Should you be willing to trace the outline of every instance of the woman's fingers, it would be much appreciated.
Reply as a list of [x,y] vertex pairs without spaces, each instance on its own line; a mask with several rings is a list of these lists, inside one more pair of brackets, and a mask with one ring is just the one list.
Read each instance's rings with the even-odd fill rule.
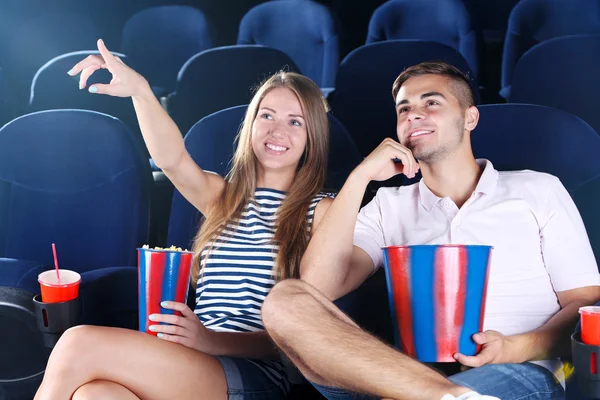
[[113,65],[118,64],[118,62],[116,58],[108,49],[105,45],[102,39],[99,39],[97,43],[98,49],[99,50],[102,57],[106,62],[106,63],[109,68]]
[[82,89],[86,87],[86,85],[87,81],[92,74],[97,70],[102,68],[102,65],[100,65],[94,64],[82,70],[80,76],[79,85],[79,89]]
[[197,317],[194,313],[187,305],[188,304],[178,302],[170,301],[165,301],[161,303],[162,308],[172,309],[172,310],[181,312],[182,315],[187,318],[197,318]]
[[182,325],[185,319],[184,317],[176,315],[170,314],[151,314],[149,317],[150,320],[156,322],[161,322],[165,323],[178,325]]
[[69,75],[74,76],[81,73],[79,84],[80,89],[85,88],[90,76],[96,71],[101,68],[106,69],[111,73],[112,78],[109,84],[96,84],[90,85],[88,91],[94,94],[105,94],[117,97],[130,97],[141,91],[147,83],[141,76],[127,66],[119,57],[115,56],[108,50],[103,41],[99,38],[98,43],[98,49],[101,55],[91,55],[78,63],[68,72]]
[[192,344],[193,344],[192,340],[186,337],[177,335],[171,335],[163,333],[157,333],[157,337],[160,339],[180,344],[193,349],[194,348]]
[[90,55],[83,60],[76,64],[68,73],[69,75],[74,76],[78,74],[83,70],[87,68],[96,65],[101,66],[106,63],[103,58],[99,55],[92,54],[94,55]]
[[104,94],[116,96],[118,94],[115,92],[115,88],[112,85],[108,84],[92,84],[88,90],[90,93],[97,94]]
[[[178,326],[182,327],[186,329],[192,329],[193,327],[190,320],[184,316],[181,316],[169,314],[151,314],[149,317],[150,320],[154,322],[164,323]],[[194,318],[198,318],[195,315]]]
[[123,62],[111,53],[106,47],[102,39],[98,39],[98,48],[100,55],[96,54],[92,54],[87,57],[75,65],[68,73],[68,74],[72,76],[76,75],[87,68],[94,66],[106,67],[107,68],[113,65],[119,64],[123,64]]
[[153,332],[159,332],[168,334],[172,335],[183,336],[187,337],[189,334],[188,330],[180,326],[175,325],[171,325],[153,324],[148,327],[149,330]]

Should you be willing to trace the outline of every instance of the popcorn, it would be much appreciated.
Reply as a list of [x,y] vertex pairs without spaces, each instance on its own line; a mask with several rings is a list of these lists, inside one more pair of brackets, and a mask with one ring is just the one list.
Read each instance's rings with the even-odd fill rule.
[[189,252],[189,250],[185,249],[184,251],[181,247],[177,247],[173,245],[167,248],[158,247],[158,246],[155,247],[151,249],[148,244],[142,246],[142,249],[149,250],[155,250],[170,251],[185,252]]

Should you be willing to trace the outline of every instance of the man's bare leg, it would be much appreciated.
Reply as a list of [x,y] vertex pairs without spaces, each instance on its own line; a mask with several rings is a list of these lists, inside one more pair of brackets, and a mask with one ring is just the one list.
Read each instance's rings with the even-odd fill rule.
[[268,332],[277,345],[281,348],[300,370],[306,378],[320,385],[331,386],[385,398],[400,400],[425,400],[440,399],[447,393],[458,396],[472,390],[455,385],[441,375],[424,365],[399,352],[362,330],[319,291],[308,283],[298,280],[286,280],[275,286],[265,301],[262,310],[263,321]]

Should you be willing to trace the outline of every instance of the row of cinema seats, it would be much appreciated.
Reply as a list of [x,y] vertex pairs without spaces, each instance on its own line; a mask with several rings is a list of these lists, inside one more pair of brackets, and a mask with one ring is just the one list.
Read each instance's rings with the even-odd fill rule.
[[[363,156],[369,153],[384,137],[395,135],[395,110],[390,88],[399,71],[424,60],[441,59],[448,61],[472,77],[472,86],[480,99],[477,81],[466,60],[455,50],[441,43],[413,40],[394,40],[365,45],[351,52],[341,63],[337,72],[334,91],[328,97],[334,114],[348,129]],[[216,111],[248,102],[251,97],[251,88],[271,73],[281,69],[301,71],[295,63],[281,51],[263,46],[241,45],[211,49],[196,55],[186,62],[180,72],[176,84],[176,90],[165,102],[165,106],[183,132],[187,132],[196,121]],[[600,121],[594,106],[593,95],[599,88],[600,82],[593,78],[600,55],[600,35],[578,35],[556,38],[539,44],[526,53],[517,64],[509,99],[510,103],[524,103],[545,105],[565,110],[578,115],[600,132]],[[65,73],[71,66],[92,52],[86,51],[63,55],[47,63],[35,76],[30,93],[29,111],[69,108],[89,109],[110,114],[122,120],[139,136],[137,121],[130,99],[113,99],[102,96],[94,96],[78,89],[78,80]],[[110,74],[106,71],[98,71],[89,83],[109,82]],[[130,57],[120,54],[128,64]]]
[[[243,21],[248,42],[268,43],[267,38],[275,37],[283,39],[272,45],[282,47],[287,43],[297,47],[302,56],[273,48],[251,44],[220,47],[203,51],[183,61],[201,47],[192,47],[190,38],[204,36],[186,25],[199,27],[202,13],[194,9],[171,7],[145,10],[126,24],[128,54],[118,53],[126,62],[146,75],[157,76],[162,72],[151,70],[159,64],[171,69],[184,62],[175,79],[173,90],[164,80],[151,78],[157,95],[169,93],[162,101],[183,132],[187,132],[196,121],[215,111],[249,102],[252,87],[269,74],[281,69],[303,72],[309,70],[318,81],[317,71],[333,71],[320,62],[314,65],[298,64],[293,60],[331,58],[323,51],[330,26],[321,22],[314,27],[299,17],[290,31],[297,29],[299,38],[311,38],[312,47],[297,41],[282,40],[290,33],[276,35],[277,28],[275,16],[287,15],[282,11],[313,10],[306,15],[325,13],[327,9],[308,0],[281,0],[262,4],[251,11]],[[390,40],[394,37],[407,37],[409,27],[394,29],[394,21],[411,13],[394,17],[394,10],[413,9],[401,1],[388,1],[373,16],[371,43],[357,48],[345,57],[335,70],[334,88],[326,88],[334,115],[346,126],[363,156],[367,154],[386,136],[394,136],[395,115],[389,87],[399,71],[418,62],[429,59],[445,59],[470,75],[480,103],[485,103],[473,62],[459,52],[461,45],[438,37],[428,37],[429,41],[413,39]],[[561,15],[597,15],[594,4],[600,4],[600,0],[562,2],[555,0],[545,3],[534,0],[521,0],[511,16],[512,23],[507,37],[513,35],[513,41],[528,37],[543,28],[544,36],[515,45],[506,45],[505,50],[515,46],[525,53],[517,62],[510,86],[514,90],[506,91],[509,102],[547,105],[574,113],[600,131],[600,121],[593,105],[593,94],[599,81],[591,79],[599,60],[600,35],[560,36],[570,32],[571,25],[561,19]],[[18,113],[67,108],[88,109],[105,113],[120,118],[135,133],[142,148],[140,131],[130,100],[92,96],[78,89],[77,79],[64,74],[73,64],[92,52],[80,51],[59,56],[47,62],[35,75],[28,94],[28,105],[19,112],[11,102],[10,90],[11,78],[0,71],[0,120],[6,122]],[[152,27],[163,27],[168,33],[181,12],[196,22],[178,24],[182,30],[166,35],[160,28],[152,32]],[[518,27],[532,19],[536,22],[529,33],[514,35]],[[107,82],[111,79],[107,71],[97,71],[91,82]],[[141,38],[153,32],[159,36],[146,42],[157,48],[141,46]],[[580,31],[595,32],[592,20]],[[318,30],[319,25],[325,28],[314,36],[306,33]],[[390,28],[377,33],[376,26]],[[155,59],[176,61],[156,63]],[[443,0],[448,8],[453,1]],[[560,14],[557,3],[566,11]],[[561,37],[545,40],[553,34]]]
[[[51,267],[52,261],[48,243],[57,242],[62,267],[82,272],[83,323],[136,328],[137,290],[136,247],[146,243],[149,223],[149,188],[151,180],[148,164],[125,126],[116,119],[99,113],[77,110],[58,110],[35,113],[18,119],[0,129],[0,258],[0,323],[4,328],[0,342],[3,359],[0,369],[0,392],[2,400],[17,399],[24,393],[32,393],[39,383],[47,356],[35,331],[35,321],[27,303],[27,298],[37,291],[37,273]],[[600,189],[600,136],[580,118],[563,111],[536,105],[505,104],[480,106],[480,123],[472,137],[475,156],[490,159],[499,170],[532,169],[551,173],[559,177],[572,196],[583,217],[596,257],[600,257],[600,215],[594,200]],[[205,169],[225,174],[233,149],[233,138],[247,106],[239,106],[220,111],[201,120],[186,135],[185,144],[192,157]],[[392,337],[384,278],[380,272],[356,291],[339,300],[338,304],[361,325],[391,343]],[[338,189],[350,171],[362,159],[341,123],[330,116],[332,147],[327,187]],[[199,214],[176,191],[173,196],[168,236],[171,243],[188,248],[199,221]]]
[[[520,58],[535,45],[557,37],[582,34],[600,34],[600,0],[503,0],[499,3],[516,4],[505,24],[508,25],[501,60],[488,59],[478,20],[481,3],[471,0],[442,0],[389,0],[382,3],[370,17],[367,34],[362,43],[367,44],[390,40],[422,40],[445,44],[463,56],[479,85],[483,84],[482,69],[501,69],[502,96],[508,100],[515,70]],[[332,4],[328,7],[310,0],[276,0],[264,2],[250,9],[241,19],[235,45],[261,45],[277,49],[287,54],[301,72],[329,91],[336,85],[336,75],[342,54],[339,47],[340,36],[344,34],[338,22],[339,16],[331,11],[336,5]],[[198,53],[221,46],[214,38],[220,27],[219,23],[210,19],[202,10],[193,7],[169,5],[149,8],[139,11],[125,22],[118,42],[108,42],[109,48],[128,55],[130,64],[149,79],[158,96],[166,96],[176,91],[177,76],[185,62]],[[11,28],[5,28],[0,34],[7,43],[5,51],[0,51],[0,64],[8,75],[14,88],[12,98],[19,113],[23,110],[31,80],[38,69],[51,59],[65,53],[90,49],[97,38],[105,35],[105,30],[98,28],[98,21],[89,15],[82,15],[70,10],[58,13],[36,15]],[[495,94],[488,94],[485,98],[496,99]]]
[[[123,27],[120,44],[107,42],[108,46],[127,55],[132,66],[148,78],[157,95],[162,97],[174,92],[178,73],[187,60],[200,52],[217,47],[216,36],[219,24],[208,19],[205,13],[195,7],[167,5],[141,10],[126,21]],[[339,60],[337,40],[333,17],[326,7],[311,1],[272,2],[271,12],[252,11],[241,20],[238,41],[230,44],[249,45],[265,45],[275,48],[284,48],[308,76],[319,84],[332,85]],[[60,13],[42,14],[27,21],[9,34],[17,34],[0,58],[6,66],[7,73],[14,79],[16,100],[21,100],[35,73],[44,63],[62,54],[93,48],[95,41],[105,33],[98,27],[93,18],[70,11]],[[290,24],[290,18],[280,19],[281,15],[294,15],[295,27]],[[285,28],[287,32],[286,36],[274,35],[275,31],[280,31]],[[49,42],[56,45],[41,45]],[[297,40],[289,40],[295,36]]]
[[[359,48],[347,56],[340,66],[336,80],[336,90],[328,96],[333,112],[348,127],[363,156],[367,154],[385,137],[393,134],[395,123],[395,112],[390,87],[398,72],[413,64],[430,59],[443,59],[455,65],[468,74],[472,74],[463,57],[443,43],[412,41],[391,41],[376,43]],[[279,50],[261,46],[239,45],[208,50],[194,56],[185,63],[179,74],[175,92],[167,100],[166,108],[183,132],[187,132],[195,122],[212,113],[225,108],[247,103],[252,95],[252,88],[272,73],[281,69],[296,72],[301,71],[292,60]],[[47,63],[35,76],[32,85],[29,104],[29,111],[71,108],[89,109],[113,115],[124,122],[139,136],[139,128],[130,99],[115,99],[104,96],[94,96],[78,88],[78,78],[68,76],[65,72],[86,56],[98,52],[86,51],[66,54]],[[94,74],[88,84],[110,82],[110,73],[102,69]],[[130,58],[124,54],[114,53],[128,63]],[[372,123],[382,119],[374,133]],[[473,88],[477,93],[477,86],[473,81]],[[364,118],[365,114],[374,118]]]

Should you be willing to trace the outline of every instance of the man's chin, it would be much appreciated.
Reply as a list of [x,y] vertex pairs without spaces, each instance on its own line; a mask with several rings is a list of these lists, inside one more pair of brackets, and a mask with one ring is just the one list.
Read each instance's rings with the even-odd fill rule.
[[417,149],[416,151],[411,149],[414,158],[419,162],[427,163],[431,161],[435,157],[435,153],[429,152],[420,151]]
[[426,152],[422,151],[418,146],[410,145],[412,146],[407,146],[407,147],[411,152],[414,158],[417,159],[422,158],[420,157],[426,156]]

